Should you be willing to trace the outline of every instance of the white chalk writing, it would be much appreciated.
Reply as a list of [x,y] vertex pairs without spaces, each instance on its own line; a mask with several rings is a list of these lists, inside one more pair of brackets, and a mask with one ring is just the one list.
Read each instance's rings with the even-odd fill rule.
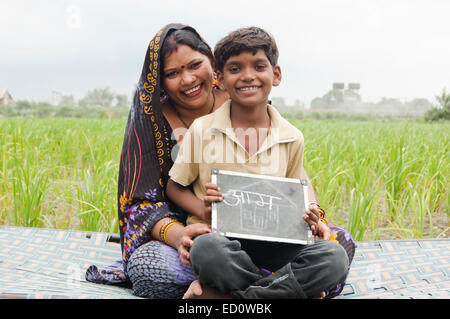
[[253,192],[237,190],[229,190],[226,195],[223,201],[226,204],[230,206],[237,206],[240,204],[250,204],[254,203],[259,206],[263,206],[268,205],[270,210],[272,209],[273,201],[274,199],[278,200],[282,200],[282,198],[271,195],[269,195]]

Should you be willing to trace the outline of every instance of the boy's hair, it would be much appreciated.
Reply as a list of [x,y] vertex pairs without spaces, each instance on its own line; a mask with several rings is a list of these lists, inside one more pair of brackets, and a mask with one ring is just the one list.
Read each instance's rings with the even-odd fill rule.
[[260,28],[254,26],[250,27],[241,28],[230,33],[219,41],[216,45],[214,50],[215,66],[217,71],[223,72],[223,68],[226,62],[231,56],[235,56],[245,51],[255,54],[260,49],[264,51],[273,68],[277,63],[279,54],[275,40],[271,34]]

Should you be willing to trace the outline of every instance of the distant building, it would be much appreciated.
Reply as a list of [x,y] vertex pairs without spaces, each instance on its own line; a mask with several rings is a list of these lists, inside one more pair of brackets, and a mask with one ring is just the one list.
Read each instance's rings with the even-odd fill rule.
[[345,88],[345,84],[341,82],[335,82],[337,83],[333,83],[333,89],[343,89]]
[[0,88],[0,105],[6,105],[10,104],[11,105],[15,105],[15,103],[11,95],[6,88]]
[[348,83],[348,89],[351,90],[359,90],[360,88],[360,83]]

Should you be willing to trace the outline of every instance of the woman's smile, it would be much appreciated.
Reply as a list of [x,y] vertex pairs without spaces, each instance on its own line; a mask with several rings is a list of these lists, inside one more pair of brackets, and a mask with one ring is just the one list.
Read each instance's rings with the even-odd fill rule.
[[200,85],[198,85],[194,87],[187,90],[183,92],[186,96],[190,97],[194,97],[200,94],[202,86]]

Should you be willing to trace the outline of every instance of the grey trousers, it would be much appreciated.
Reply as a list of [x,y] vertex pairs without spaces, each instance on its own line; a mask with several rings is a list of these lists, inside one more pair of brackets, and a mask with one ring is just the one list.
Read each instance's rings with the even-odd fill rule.
[[[190,251],[190,260],[192,267],[200,282],[214,288],[223,293],[230,294],[234,298],[258,299],[273,298],[311,298],[343,281],[348,273],[348,256],[342,246],[334,242],[322,240],[317,240],[311,245],[299,245],[249,240],[232,240],[218,234],[212,233],[196,237]],[[269,270],[274,273],[264,272],[261,268]]]

